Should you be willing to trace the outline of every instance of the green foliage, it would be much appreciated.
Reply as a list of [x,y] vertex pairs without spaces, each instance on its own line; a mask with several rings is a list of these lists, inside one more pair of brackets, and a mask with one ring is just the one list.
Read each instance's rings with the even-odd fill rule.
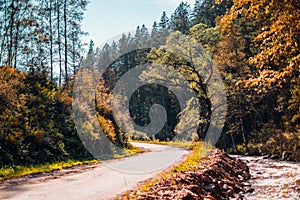
[[192,15],[192,21],[194,25],[197,24],[205,24],[209,27],[214,27],[215,25],[216,18],[217,18],[225,14],[227,10],[229,10],[233,3],[233,1],[231,0],[220,0],[222,1],[214,0],[196,0],[195,3]]
[[[299,135],[300,112],[299,65],[299,10],[300,6],[298,1],[273,1],[269,0],[257,1],[205,0],[201,1],[197,0],[190,14],[188,21],[178,20],[178,24],[174,23],[174,15],[179,19],[184,19],[186,7],[182,2],[172,16],[169,28],[180,31],[191,36],[204,47],[205,51],[212,55],[214,61],[223,76],[227,91],[228,113],[222,137],[218,144],[227,149],[232,148],[239,152],[239,147],[243,146],[243,151],[250,152],[254,151],[258,148],[263,151],[280,153],[285,150],[299,151],[299,144],[296,139]],[[152,50],[150,55],[156,62],[171,65],[182,61],[175,57]],[[179,38],[173,37],[174,41],[170,44],[185,43]],[[178,51],[189,48],[185,47],[172,47]],[[155,75],[158,79],[162,76],[166,76],[162,70],[161,73]],[[192,28],[187,31],[186,24]]]
[[214,54],[216,50],[216,46],[219,41],[220,35],[220,31],[218,27],[214,27],[208,28],[209,27],[205,24],[197,24],[191,28],[190,31],[190,35],[195,39],[204,47],[205,51],[211,54],[212,55]]
[[0,125],[0,160],[1,166],[6,165],[36,164],[61,160],[72,158],[91,157],[86,151],[76,133],[75,127],[70,114],[72,99],[67,89],[59,89],[53,83],[47,79],[47,74],[32,71],[27,74],[8,67],[0,67],[1,87],[1,99],[0,110],[2,110],[0,117],[1,118]]
[[140,132],[134,132],[130,137],[131,140],[136,141],[134,140],[139,141],[150,141],[150,138],[148,137],[146,133]]
[[[190,57],[195,51],[194,47],[201,43],[205,49],[204,57],[211,57],[223,76],[227,91],[228,113],[222,137],[219,143],[223,148],[246,152],[257,149],[262,152],[279,153],[285,150],[300,151],[300,106],[299,35],[300,25],[299,1],[264,0],[260,1],[203,0],[196,2],[192,11],[187,3],[181,3],[169,19],[164,11],[159,23],[154,23],[154,28],[150,35],[145,25],[138,26],[135,36],[123,34],[120,40],[99,50],[99,54],[94,51],[92,41],[85,64],[91,68],[97,64],[94,59],[99,58],[104,66],[111,64],[111,69],[103,73],[108,77],[105,82],[99,81],[96,97],[96,108],[98,120],[92,121],[87,118],[89,112],[82,112],[82,119],[87,119],[81,126],[91,133],[88,137],[98,140],[98,135],[94,134],[94,123],[99,123],[112,143],[123,148],[128,146],[127,137],[116,124],[110,104],[111,92],[116,80],[133,67],[149,62],[154,63],[148,74],[143,74],[139,77],[143,80],[161,80],[167,76],[174,87],[178,82],[178,76],[171,73],[175,69],[181,74],[182,78],[189,81],[189,88],[193,90],[199,99],[204,98],[205,102],[200,110],[191,109],[193,101],[178,116],[179,110],[171,97],[171,92],[164,88],[158,94],[151,93],[168,112],[168,121],[162,132],[153,139],[168,140],[180,129],[188,130],[193,128],[192,124],[219,126],[210,123],[210,99],[205,87],[206,80],[209,76],[209,71],[204,71],[202,78],[194,69],[208,60],[203,59],[195,60]],[[71,94],[72,82],[59,89],[53,81],[53,61],[59,59],[60,71],[59,82],[62,83],[63,71],[68,84],[68,63],[72,63],[74,75],[81,59],[78,53],[82,50],[80,23],[87,1],[83,0],[65,5],[52,2],[43,2],[31,10],[32,2],[12,1],[1,1],[1,18],[4,23],[0,23],[0,65],[11,65],[0,68],[0,166],[9,165],[27,165],[81,158],[91,158],[90,154],[84,148],[76,132],[71,114],[72,98]],[[168,38],[164,47],[183,56],[179,57],[162,49],[152,49],[151,51],[135,50],[141,47],[141,43],[148,43],[152,37],[161,44],[168,34],[161,29],[168,28],[182,32],[185,36],[176,31]],[[144,99],[143,106],[137,103],[140,99],[133,99],[132,109],[142,111],[150,107],[151,97]],[[137,133],[133,139],[149,139],[142,133]],[[203,139],[205,132],[204,127],[202,131],[198,130],[198,139]],[[148,116],[141,116],[140,124],[147,124]],[[13,168],[2,169],[3,174],[10,174]],[[116,60],[115,55],[131,52]],[[58,17],[64,15],[67,23],[61,22]],[[12,68],[23,67],[25,73]],[[160,68],[161,65],[171,66],[166,70]],[[137,91],[147,93],[151,88]],[[87,79],[85,83],[89,85],[92,80]],[[36,18],[37,13],[42,14],[40,18]],[[112,60],[116,62],[106,63]]]
[[172,30],[179,31],[184,34],[186,34],[188,33],[191,26],[190,18],[190,14],[191,12],[190,7],[188,3],[181,2],[179,6],[177,7],[175,11],[172,15],[170,19],[170,23],[169,26]]

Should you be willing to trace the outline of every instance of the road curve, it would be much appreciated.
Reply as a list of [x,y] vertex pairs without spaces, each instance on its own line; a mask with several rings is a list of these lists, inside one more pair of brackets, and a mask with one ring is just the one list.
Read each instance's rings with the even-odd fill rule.
[[188,151],[183,149],[168,146],[149,144],[135,143],[133,144],[151,151],[126,158],[116,160],[102,163],[102,164],[83,172],[67,174],[59,177],[51,178],[44,178],[40,180],[36,180],[26,181],[20,184],[13,184],[13,185],[0,188],[0,199],[21,200],[58,200],[62,199],[67,200],[78,200],[87,199],[91,200],[112,199],[117,195],[127,190],[133,189],[138,183],[154,176],[158,173],[172,166],[184,158]]

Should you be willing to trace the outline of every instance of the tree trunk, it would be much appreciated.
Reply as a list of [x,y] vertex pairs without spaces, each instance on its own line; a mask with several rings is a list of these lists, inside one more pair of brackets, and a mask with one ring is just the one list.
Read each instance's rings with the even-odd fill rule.
[[64,31],[65,47],[64,51],[65,49],[65,58],[64,62],[65,66],[65,81],[67,85],[68,83],[68,51],[67,34],[67,0],[64,0]]
[[53,36],[52,21],[52,0],[50,0],[49,3],[50,4],[49,7],[50,8],[49,13],[49,21],[50,31],[49,29],[50,35],[50,80],[53,81]]
[[5,1],[4,8],[4,13],[3,20],[3,24],[2,24],[3,26],[1,30],[2,31],[4,32],[0,34],[2,35],[2,36],[1,41],[2,39],[1,43],[0,58],[0,64],[2,65],[5,49],[5,46],[8,34],[7,24],[8,16],[7,18],[8,14],[8,8],[7,1]]
[[[13,48],[14,36],[13,29],[14,31],[15,21],[15,16],[17,8],[16,9],[14,3],[15,1],[12,1],[11,5],[10,6],[11,12],[9,26],[9,41],[8,52],[6,64],[9,66],[12,66],[13,54],[12,56],[13,52]],[[18,1],[16,1],[16,3],[18,6]]]
[[248,143],[245,133],[243,124],[243,120],[241,116],[240,119],[240,121],[242,134],[244,145],[245,143],[246,153],[249,153]]
[[58,48],[59,64],[59,87],[61,87],[62,83],[61,84],[62,78],[62,60],[61,49],[61,45],[60,28],[60,7],[59,0],[56,1],[57,11],[57,27],[58,43]]
[[232,142],[235,152],[236,153],[238,153],[238,150],[236,145],[235,142],[234,138],[232,133],[230,133],[231,138]]

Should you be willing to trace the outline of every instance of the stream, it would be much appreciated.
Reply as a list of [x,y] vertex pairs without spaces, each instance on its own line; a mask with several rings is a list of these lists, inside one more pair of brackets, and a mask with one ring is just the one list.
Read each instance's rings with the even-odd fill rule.
[[268,200],[300,200],[300,162],[293,162],[279,161],[268,159],[263,159],[263,157],[237,157],[246,162],[250,169],[251,177],[250,183],[254,191],[250,193],[245,194],[244,199],[249,200],[255,200],[259,199]]

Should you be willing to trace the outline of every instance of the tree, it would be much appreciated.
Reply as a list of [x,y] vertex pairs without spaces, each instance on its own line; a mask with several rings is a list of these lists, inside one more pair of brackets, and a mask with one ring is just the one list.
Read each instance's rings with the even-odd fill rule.
[[169,20],[165,11],[163,11],[160,21],[158,25],[159,25],[159,28],[163,28],[164,29],[169,27]]
[[67,77],[70,75],[69,70],[70,56],[72,59],[73,68],[79,65],[81,59],[82,45],[81,36],[85,34],[81,29],[82,16],[88,2],[85,0],[76,1],[72,0],[52,0],[47,2],[38,0],[32,1],[7,0],[2,3],[0,12],[3,20],[1,24],[0,37],[0,64],[9,66],[28,71],[33,67],[37,71],[49,71],[50,79],[53,80],[54,71],[57,66],[60,70],[59,77],[60,86],[62,83],[62,76]]
[[64,27],[64,55],[65,53],[64,57],[64,61],[65,77],[65,81],[67,85],[68,83],[68,78],[69,80],[68,73],[68,37],[67,33],[68,31],[67,14],[67,0],[64,0],[63,5],[63,11]]
[[224,0],[220,1],[212,0],[196,0],[193,10],[192,14],[192,24],[195,25],[201,23],[205,24],[209,27],[214,27],[215,25],[215,21],[218,17],[222,16],[230,9],[233,4],[232,0]]
[[90,156],[83,146],[75,130],[75,126],[71,116],[71,106],[72,102],[71,91],[67,90],[62,90],[56,87],[54,83],[49,81],[46,73],[33,71],[26,73],[10,67],[0,67],[1,84],[0,95],[0,108],[1,112],[0,117],[0,163],[1,167],[8,165],[18,165],[39,164],[47,162],[60,161],[67,159],[71,159],[90,158]]
[[208,51],[213,57],[217,50],[217,45],[220,40],[220,32],[219,27],[214,27],[208,28],[208,26],[200,23],[194,26],[190,29],[190,35],[195,39],[203,46],[207,53]]
[[[263,125],[260,131],[264,131],[263,142],[269,144],[264,146],[271,152],[281,152],[285,149],[296,149],[300,142],[296,139],[299,135],[298,130],[299,102],[297,85],[299,78],[299,50],[298,46],[299,42],[299,27],[295,24],[299,24],[300,17],[299,12],[299,1],[273,1],[265,0],[263,1],[243,1],[235,2],[231,10],[221,20],[223,31],[231,30],[238,26],[242,30],[246,30],[244,26],[237,23],[241,20],[253,21],[257,25],[251,33],[251,37],[245,38],[244,42],[246,49],[244,57],[250,70],[250,74],[239,80],[236,84],[238,87],[246,89],[251,93],[250,97],[256,97],[254,104],[262,117]],[[289,138],[295,138],[292,143]],[[282,145],[286,143],[290,145]]]
[[149,34],[148,30],[144,24],[143,24],[140,32],[141,36],[141,43],[145,45],[149,45],[150,34]]
[[[159,49],[152,49],[149,57],[154,63],[153,67],[149,70],[141,75],[141,80],[153,80],[156,82],[161,82],[170,87],[179,87],[182,89],[181,93],[185,95],[186,90],[191,89],[196,95],[196,100],[194,97],[188,100],[186,109],[181,111],[180,121],[177,125],[176,130],[181,133],[186,133],[189,135],[193,130],[198,134],[198,138],[202,140],[204,139],[210,126],[212,110],[212,106],[211,99],[209,98],[207,85],[210,81],[213,75],[212,70],[212,64],[209,60],[209,56],[199,47],[199,43],[194,39],[189,36],[185,36],[178,32],[173,33],[167,38],[166,45]],[[183,81],[189,81],[189,86],[183,86]],[[161,65],[166,66],[170,66],[170,69],[164,69],[160,67]],[[177,74],[171,72],[177,72],[183,76],[180,79]],[[201,104],[200,109],[195,105]],[[219,91],[216,86],[214,91]],[[178,54],[173,54],[172,52],[176,52]],[[191,135],[187,137],[191,138]]]
[[155,38],[159,36],[159,29],[158,31],[159,26],[156,21],[155,21],[152,26],[152,29],[150,37],[153,38]]
[[49,35],[50,49],[50,53],[49,51],[50,55],[50,80],[53,81],[53,22],[52,18],[53,8],[53,1],[51,0],[49,2],[48,12],[49,10]]
[[183,32],[181,33],[186,34],[188,33],[191,26],[190,19],[190,7],[188,3],[184,3],[182,2],[176,9],[174,13],[172,15],[170,21],[170,25],[169,27],[173,30]]
[[[9,66],[17,67],[19,63],[17,62],[20,58],[24,52],[19,50],[24,48],[24,43],[26,43],[26,38],[30,35],[34,34],[32,29],[36,28],[37,23],[35,18],[31,18],[30,9],[36,10],[31,1],[10,1],[6,1],[2,3],[3,9],[0,10],[3,15],[3,24],[0,31],[1,37],[1,49],[0,60],[1,64]],[[33,28],[28,30],[27,27]],[[30,17],[25,17],[29,15]]]

